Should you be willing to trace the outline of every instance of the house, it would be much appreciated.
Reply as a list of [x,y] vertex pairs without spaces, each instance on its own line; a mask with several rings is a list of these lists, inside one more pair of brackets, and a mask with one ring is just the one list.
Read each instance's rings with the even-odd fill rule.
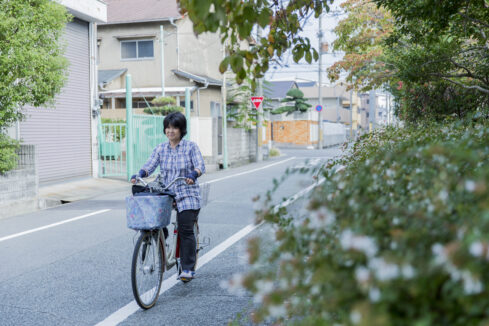
[[182,16],[179,12],[176,0],[104,0],[107,4],[107,22],[98,26],[98,42],[99,61],[98,70],[100,93],[103,104],[101,114],[102,118],[121,119],[126,118],[125,107],[125,75],[130,74],[132,78],[132,105],[134,114],[142,114],[154,98],[164,95],[174,97],[180,106],[185,107],[185,90],[190,89],[191,129],[191,139],[197,142],[208,165],[217,165],[222,158],[223,151],[222,132],[222,76],[219,71],[219,66],[224,54],[219,35],[215,33],[206,33],[195,37],[192,23],[186,15]]
[[[309,81],[295,81],[274,81],[269,83],[272,85],[269,95],[275,97],[274,92],[279,95],[279,90],[286,94],[282,88],[291,89],[292,85],[300,89],[311,106],[308,112],[301,113],[299,111],[289,115],[284,114],[271,116],[271,133],[273,142],[278,145],[303,146],[317,146],[318,140],[318,123],[319,115],[316,109],[319,104],[318,95],[319,90],[317,85],[313,82]],[[321,119],[322,137],[321,141],[323,146],[327,146],[341,143],[345,141],[347,135],[353,136],[357,129],[359,124],[363,123],[362,127],[366,127],[365,119],[361,120],[362,115],[359,106],[359,99],[355,91],[347,91],[346,86],[340,85],[333,86],[321,86],[321,99],[322,108]],[[277,99],[272,98],[270,103],[273,103],[275,108],[286,104]],[[350,98],[352,102],[352,110],[350,110]]]
[[56,0],[60,4],[64,5],[73,16],[73,20],[67,24],[63,38],[66,45],[65,55],[69,60],[68,79],[60,94],[56,97],[54,109],[29,107],[23,108],[26,118],[11,129],[10,134],[14,138],[22,140],[24,144],[35,145],[36,151],[37,171],[40,184],[74,178],[90,177],[97,174],[97,154],[96,143],[92,142],[97,130],[96,120],[93,115],[98,106],[96,63],[96,24],[106,21],[106,4],[98,0]]

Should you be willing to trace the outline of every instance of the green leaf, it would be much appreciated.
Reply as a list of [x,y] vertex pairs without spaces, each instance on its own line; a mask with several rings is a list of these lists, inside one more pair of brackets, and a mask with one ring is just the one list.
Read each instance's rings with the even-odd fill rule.
[[270,18],[270,12],[268,8],[263,8],[265,9],[262,9],[257,18],[258,23],[260,26],[260,27],[264,28],[269,24]]
[[227,71],[229,64],[230,59],[228,55],[227,57],[224,58],[221,62],[219,66],[219,69],[220,73],[225,73],[223,72]]
[[312,58],[311,51],[310,53],[309,51],[305,53],[305,57],[306,61],[310,64],[312,62]]
[[[230,57],[230,64],[233,72],[237,73],[242,70],[243,66],[243,57],[238,54],[235,54]],[[242,78],[244,78],[243,76]]]

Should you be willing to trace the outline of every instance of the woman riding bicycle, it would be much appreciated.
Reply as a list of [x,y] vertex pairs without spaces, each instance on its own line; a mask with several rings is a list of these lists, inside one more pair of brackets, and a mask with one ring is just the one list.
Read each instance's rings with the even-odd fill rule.
[[[195,276],[196,250],[196,241],[194,233],[194,225],[197,220],[201,206],[201,202],[199,186],[196,181],[205,171],[204,161],[201,153],[196,143],[183,139],[187,132],[187,124],[185,116],[179,112],[174,112],[167,115],[164,121],[164,132],[169,141],[160,144],[153,151],[150,157],[141,169],[137,175],[142,178],[150,176],[159,164],[163,182],[167,185],[173,180],[178,177],[185,177],[186,184],[182,183],[176,183],[170,188],[176,195],[175,199],[177,208],[177,221],[179,229],[178,235],[180,238],[180,260],[182,268],[180,279],[185,282],[189,281]],[[131,177],[131,183],[136,183],[136,174]]]

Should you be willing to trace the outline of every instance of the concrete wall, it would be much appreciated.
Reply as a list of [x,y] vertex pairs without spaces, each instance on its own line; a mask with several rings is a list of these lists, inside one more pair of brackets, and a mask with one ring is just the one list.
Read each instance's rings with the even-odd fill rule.
[[19,152],[19,161],[18,166],[15,170],[9,171],[4,174],[0,174],[0,218],[11,216],[38,210],[38,186],[39,184],[36,165],[35,145],[21,145]]
[[341,123],[335,123],[323,122],[323,146],[326,147],[340,144],[344,143],[347,139],[346,135],[347,133],[347,129],[345,125]]
[[254,129],[247,131],[241,128],[234,128],[232,124],[228,123],[227,133],[228,139],[228,162],[230,166],[237,166],[245,164],[251,162],[255,160],[256,148],[256,129]]
[[186,17],[183,19],[178,21],[179,45],[179,69],[185,71],[192,73],[205,75],[215,79],[222,80],[222,76],[219,70],[219,65],[223,57],[222,47],[218,33],[204,33],[196,37],[193,30],[193,23]]

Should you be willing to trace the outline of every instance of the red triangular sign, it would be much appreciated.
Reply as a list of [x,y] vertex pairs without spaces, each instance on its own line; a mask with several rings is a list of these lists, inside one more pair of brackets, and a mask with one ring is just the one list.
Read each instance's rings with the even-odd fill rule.
[[251,96],[251,100],[256,109],[258,109],[263,101],[264,97],[260,96],[262,97],[253,96],[252,98]]

